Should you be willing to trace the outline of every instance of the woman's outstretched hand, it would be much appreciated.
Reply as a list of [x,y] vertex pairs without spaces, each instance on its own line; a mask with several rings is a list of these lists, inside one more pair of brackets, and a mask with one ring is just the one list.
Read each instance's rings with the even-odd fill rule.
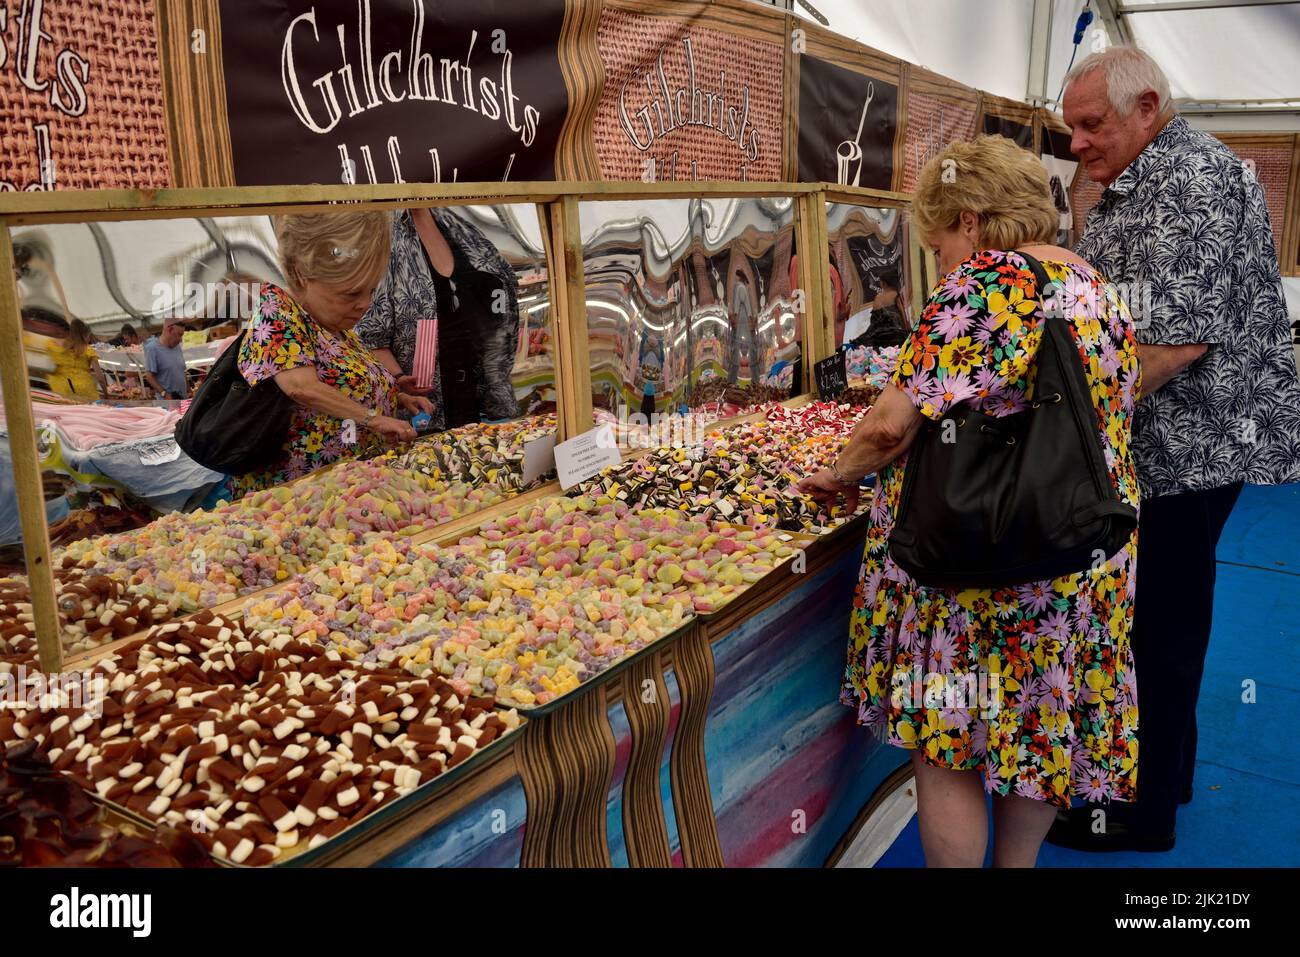
[[431,415],[433,412],[433,406],[430,400],[421,396],[400,393],[398,397],[398,404],[400,408],[413,415],[423,412]]
[[847,486],[838,481],[830,469],[823,469],[801,480],[796,487],[802,493],[808,494],[824,505],[834,505],[843,496],[847,516],[856,514],[860,498],[860,485],[856,483]]
[[402,375],[396,378],[396,383],[398,390],[402,393],[417,395],[426,395],[433,391],[433,385],[421,388],[417,386],[417,381],[415,375]]
[[388,416],[376,416],[367,427],[373,432],[395,441],[414,441],[417,437],[416,431],[409,422]]

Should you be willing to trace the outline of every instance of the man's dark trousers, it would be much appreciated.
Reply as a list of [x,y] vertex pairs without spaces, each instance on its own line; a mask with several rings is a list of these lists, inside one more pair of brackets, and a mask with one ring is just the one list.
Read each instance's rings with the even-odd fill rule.
[[1138,758],[1137,801],[1124,816],[1135,835],[1157,837],[1173,833],[1179,797],[1191,790],[1195,766],[1197,731],[1195,714],[1211,629],[1218,540],[1242,489],[1241,482],[1210,490],[1176,494],[1144,500],[1141,504],[1138,544],[1137,584],[1131,645],[1136,673],[1138,712]]

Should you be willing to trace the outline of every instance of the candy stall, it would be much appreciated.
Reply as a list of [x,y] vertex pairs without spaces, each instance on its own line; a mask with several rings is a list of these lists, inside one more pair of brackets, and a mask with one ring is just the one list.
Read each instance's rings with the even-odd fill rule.
[[[837,352],[829,277],[814,267],[839,237],[828,231],[827,210],[848,202],[866,210],[855,232],[880,267],[909,259],[897,194],[802,184],[507,184],[490,200],[472,186],[358,186],[32,195],[5,217],[2,255],[36,227],[57,247],[61,230],[79,222],[110,222],[121,235],[189,217],[251,217],[290,210],[328,212],[337,202],[446,207],[477,226],[517,272],[530,321],[521,332],[513,381],[521,415],[509,421],[459,425],[368,458],[345,458],[292,482],[50,550],[45,534],[36,443],[20,365],[10,359],[16,285],[4,281],[5,390],[28,572],[0,581],[0,669],[12,695],[0,718],[10,777],[74,782],[78,798],[60,805],[68,829],[96,825],[118,835],[101,853],[254,867],[348,865],[705,866],[831,862],[903,761],[857,728],[836,697],[864,517],[824,508],[793,488],[799,478],[828,464],[887,379],[886,362],[856,361],[844,395],[816,396],[812,366]],[[575,476],[564,466],[566,442],[597,434],[613,437],[612,461]],[[56,834],[14,850],[21,858],[81,860]],[[553,412],[532,398],[555,394]],[[785,378],[760,374],[784,362]]]
[[[858,728],[838,697],[870,493],[854,516],[823,508],[794,485],[829,461],[890,379],[900,343],[940,275],[905,218],[921,168],[950,142],[1003,133],[1045,160],[1068,246],[1098,197],[1051,110],[970,87],[770,5],[745,1],[539,0],[528,3],[131,0],[131,17],[72,0],[25,20],[34,44],[81,49],[94,75],[83,102],[61,88],[51,101],[13,71],[4,184],[31,185],[0,198],[0,354],[5,442],[0,444],[0,531],[23,550],[0,576],[1,863],[172,862],[226,866],[820,866],[839,862],[906,776],[905,755]],[[259,287],[286,283],[273,217],[360,209],[426,210],[506,295],[492,306],[494,410],[361,456],[341,434],[319,438],[324,467],[242,496],[182,454],[170,431],[182,409],[120,407],[141,375],[134,347],[105,347],[126,323],[152,331],[179,314],[217,341],[184,345],[193,379],[251,313]],[[88,323],[113,386],[103,404],[59,406],[49,382],[70,360],[29,346],[70,342],[73,317]],[[1224,135],[1258,166],[1276,218],[1299,224],[1300,139]],[[50,536],[67,509],[57,483],[135,498],[117,522]],[[1295,273],[1300,229],[1277,235],[1285,273]],[[472,368],[441,392],[473,405]],[[416,348],[435,348],[438,327],[423,322]]]

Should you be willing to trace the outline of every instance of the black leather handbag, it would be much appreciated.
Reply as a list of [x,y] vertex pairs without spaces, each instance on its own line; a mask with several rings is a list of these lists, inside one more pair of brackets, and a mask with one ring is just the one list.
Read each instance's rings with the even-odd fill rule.
[[1028,409],[999,418],[975,411],[965,403],[953,408],[943,420],[927,424],[915,439],[907,461],[898,511],[888,547],[895,562],[923,586],[945,588],[995,588],[1054,578],[1094,567],[1123,549],[1137,523],[1136,508],[1121,501],[1108,475],[1089,387],[1074,340],[1063,316],[1051,306],[1051,283],[1038,260],[1020,252],[1035,275],[1044,316],[1043,334],[1036,361],[1035,398]]
[[296,403],[272,382],[266,381],[255,387],[249,386],[238,367],[238,355],[246,329],[217,359],[176,428],[175,437],[179,447],[197,463],[218,472],[235,475],[245,474],[271,465],[282,454]]

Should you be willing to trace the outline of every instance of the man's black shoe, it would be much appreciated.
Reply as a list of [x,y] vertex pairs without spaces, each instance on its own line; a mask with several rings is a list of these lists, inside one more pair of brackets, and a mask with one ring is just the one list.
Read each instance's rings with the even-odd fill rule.
[[1093,832],[1093,807],[1086,806],[1064,811],[1059,811],[1046,837],[1047,842],[1060,847],[1089,852],[1132,851],[1149,852],[1162,852],[1171,850],[1175,844],[1175,832],[1154,836],[1137,833],[1126,823],[1108,814],[1105,830],[1100,833]]
[[1189,786],[1184,790],[1180,796],[1179,803],[1181,805],[1185,805],[1191,803],[1193,799],[1193,789]]

